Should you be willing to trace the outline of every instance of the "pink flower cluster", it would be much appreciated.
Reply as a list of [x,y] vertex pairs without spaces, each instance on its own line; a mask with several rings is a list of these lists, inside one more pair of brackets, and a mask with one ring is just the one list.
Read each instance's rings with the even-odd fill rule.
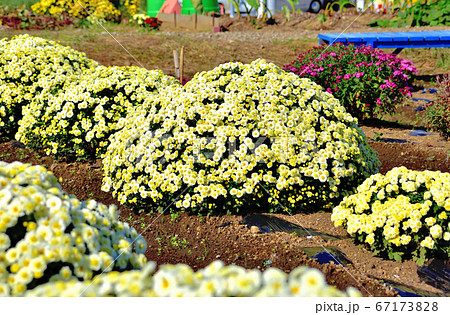
[[[325,88],[327,92],[331,93],[336,97],[357,117],[364,116],[358,111],[363,111],[369,116],[378,111],[392,113],[395,109],[395,105],[406,95],[410,95],[410,83],[414,74],[418,72],[412,62],[395,56],[369,46],[357,47],[353,45],[346,46],[340,43],[336,43],[331,46],[316,47],[299,56],[293,63],[284,66],[284,70],[292,72],[300,76],[309,78]],[[359,105],[349,104],[355,102],[355,95]]]

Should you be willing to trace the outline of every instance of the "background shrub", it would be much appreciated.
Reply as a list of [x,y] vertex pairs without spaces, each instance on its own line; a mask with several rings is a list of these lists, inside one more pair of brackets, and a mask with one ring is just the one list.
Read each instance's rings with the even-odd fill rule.
[[106,206],[93,200],[81,202],[74,196],[62,191],[57,179],[42,166],[33,166],[16,162],[10,164],[0,161],[0,295],[18,295],[43,283],[61,280],[67,281],[72,279],[89,280],[95,275],[113,270],[128,270],[142,267],[146,262],[145,256],[146,242],[129,224],[117,221],[119,213],[114,205]]
[[140,6],[141,4],[141,0],[120,0],[120,10],[123,12],[121,13],[125,15],[129,18],[133,17],[135,15],[141,10]]
[[14,36],[11,40],[4,38],[0,42],[0,136],[6,136],[13,137],[18,128],[18,122],[22,116],[22,108],[31,102],[42,93],[50,94],[61,88],[69,77],[74,74],[78,74],[87,69],[93,68],[98,65],[95,61],[88,59],[85,54],[42,38],[25,35]]
[[[262,60],[256,60],[250,64],[232,63],[223,64],[210,71],[199,73],[182,88],[178,86],[169,87],[148,98],[142,107],[122,121],[124,127],[111,137],[111,142],[103,159],[105,175],[102,190],[113,192],[121,203],[140,209],[152,205],[156,208],[169,206],[174,211],[183,209],[195,212],[234,212],[250,210],[275,211],[289,210],[293,212],[317,210],[330,207],[344,196],[351,193],[364,179],[377,171],[379,161],[375,152],[368,146],[365,135],[357,125],[355,119],[328,93],[323,93],[321,87],[307,79],[302,79]],[[284,205],[279,204],[277,200],[282,200]],[[170,204],[176,198],[176,204]]]
[[117,9],[114,6],[110,1],[106,0],[41,0],[41,1],[31,6],[33,11],[39,14],[46,14],[52,16],[59,16],[64,13],[69,13],[70,17],[81,19],[86,19],[91,22],[100,21],[118,21],[120,17],[121,12]]
[[136,14],[132,16],[132,23],[136,24],[138,26],[143,27],[149,30],[159,30],[160,26],[161,26],[162,22],[155,17],[150,17],[145,14]]
[[351,114],[359,119],[376,117],[384,113],[392,114],[405,95],[410,95],[411,84],[413,74],[417,72],[412,62],[399,58],[368,46],[357,47],[352,44],[345,46],[340,43],[334,43],[331,47],[325,46],[315,47],[304,54],[300,54],[297,60],[283,67],[284,70],[292,72],[302,77],[308,78],[325,88],[327,92],[332,93],[347,110]]
[[170,84],[179,84],[175,78],[165,75],[159,70],[149,71],[145,69],[136,67],[109,67],[99,66],[93,70],[75,78],[56,94],[46,93],[34,98],[31,103],[24,111],[24,118],[19,122],[20,126],[15,138],[31,148],[40,149],[59,158],[72,158],[93,159],[98,158],[105,152],[109,136],[118,130],[117,123],[120,118],[125,116],[134,107],[142,103],[152,93]]
[[352,237],[359,243],[364,243],[377,255],[399,261],[413,258],[419,265],[431,258],[439,258],[448,259],[450,255],[450,173],[446,173],[426,171],[421,172],[409,170],[403,167],[393,169],[384,175],[376,174],[367,179],[357,189],[356,194],[346,197],[338,206],[333,209],[332,219],[336,226],[343,226]]
[[0,4],[0,18],[1,24],[10,27],[14,29],[59,29],[74,24],[73,19],[66,14],[62,14],[61,16],[55,17],[40,15],[35,14],[31,9],[26,8],[23,6],[15,6],[11,7],[7,6],[5,7]]
[[390,19],[380,19],[371,21],[368,25],[374,27],[402,27],[427,26],[450,25],[450,0],[425,0],[410,2],[412,1],[395,0],[390,9],[398,9],[398,14]]
[[447,74],[438,80],[439,87],[436,96],[436,100],[434,103],[427,105],[426,110],[426,117],[428,125],[433,129],[439,132],[446,139],[450,139],[450,75]]

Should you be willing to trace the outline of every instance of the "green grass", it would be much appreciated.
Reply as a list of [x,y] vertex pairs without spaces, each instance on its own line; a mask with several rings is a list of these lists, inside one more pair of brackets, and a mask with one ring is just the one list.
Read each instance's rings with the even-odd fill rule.
[[7,6],[12,7],[25,6],[28,8],[32,7],[30,6],[38,2],[40,1],[38,0],[0,0],[0,6]]

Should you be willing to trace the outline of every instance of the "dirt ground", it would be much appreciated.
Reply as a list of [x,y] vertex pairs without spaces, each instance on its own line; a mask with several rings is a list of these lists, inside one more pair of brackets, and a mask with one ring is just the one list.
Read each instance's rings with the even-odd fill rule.
[[[393,282],[421,290],[425,290],[427,295],[449,295],[450,292],[426,284],[413,260],[399,263],[375,257],[361,245],[355,246],[345,232],[334,227],[330,219],[331,213],[322,211],[312,214],[283,215],[279,214],[273,216],[298,225],[310,231],[315,230],[335,237],[314,236],[310,237],[286,232],[263,233],[257,228],[245,223],[245,217],[234,215],[203,217],[182,213],[175,215],[154,213],[150,208],[147,214],[136,214],[122,207],[121,220],[128,222],[144,235],[148,243],[147,258],[159,263],[187,263],[195,269],[202,268],[218,258],[228,264],[236,264],[249,268],[276,267],[288,272],[301,264],[316,267],[326,274],[328,283],[344,289],[348,286],[355,286],[366,296],[395,296],[399,293],[386,284]],[[323,25],[319,22],[316,15],[305,13],[293,17],[288,23],[280,16],[276,16],[277,25],[264,25],[258,29],[246,19],[231,21],[225,18],[219,22],[230,31],[224,32],[197,32],[172,28],[166,24],[159,33],[142,33],[126,26],[117,27],[107,26],[113,37],[101,28],[86,30],[35,31],[30,34],[60,41],[64,44],[85,52],[91,58],[105,65],[138,65],[151,69],[161,69],[167,73],[173,72],[173,50],[179,50],[183,45],[185,52],[185,75],[190,78],[197,72],[211,69],[224,62],[235,61],[249,62],[257,58],[263,58],[280,66],[289,63],[301,52],[318,45],[317,34],[322,31],[337,32],[343,31],[351,24],[351,31],[377,31],[364,25],[375,17],[370,13],[362,16],[352,23],[358,15],[352,14],[329,17]],[[394,167],[403,165],[411,169],[450,171],[450,143],[434,133],[420,136],[410,135],[416,130],[425,130],[424,111],[413,111],[427,102],[408,99],[398,108],[395,115],[365,123],[361,125],[369,140],[370,146],[378,152],[382,164],[380,172],[385,173]],[[83,200],[92,198],[105,204],[118,203],[111,195],[101,191],[101,160],[94,163],[66,163],[27,149],[19,148],[18,143],[11,139],[4,139],[0,144],[0,160],[9,162],[17,160],[35,164],[43,164],[60,179],[63,189]],[[422,92],[424,87],[435,87],[432,78],[447,71],[442,62],[449,54],[448,49],[413,49],[403,51],[399,56],[413,61],[419,69],[419,75],[424,81],[418,81],[413,97],[434,100],[435,94]],[[348,260],[345,267],[334,263],[321,264],[316,260],[309,259],[305,247],[322,247],[339,249]],[[10,37],[19,33],[4,28],[0,33],[0,37]],[[126,48],[127,53],[117,42]]]

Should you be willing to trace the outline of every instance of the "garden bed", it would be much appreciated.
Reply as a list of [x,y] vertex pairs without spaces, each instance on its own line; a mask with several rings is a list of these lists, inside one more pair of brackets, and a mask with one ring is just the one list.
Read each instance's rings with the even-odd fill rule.
[[[248,268],[258,268],[277,267],[288,272],[301,264],[318,268],[326,275],[328,283],[342,289],[353,285],[366,296],[394,296],[398,293],[382,282],[394,282],[428,291],[423,295],[449,295],[449,291],[443,291],[424,282],[424,278],[420,277],[416,263],[412,261],[394,262],[375,257],[361,245],[355,245],[344,230],[336,229],[331,221],[331,213],[321,211],[313,214],[273,215],[286,221],[336,237],[326,240],[319,236],[307,237],[284,232],[263,233],[257,228],[244,223],[245,217],[237,215],[207,216],[189,215],[185,213],[175,214],[160,214],[155,211],[147,215],[133,213],[122,207],[120,220],[128,222],[142,234],[148,242],[147,258],[158,263],[186,263],[196,270],[204,267],[217,258],[228,264],[235,264]],[[193,44],[189,36],[178,38],[174,36],[150,35],[117,33],[119,40],[132,47],[131,51],[150,69],[159,67],[170,73],[171,61],[169,51],[182,43],[187,45],[187,73],[191,75],[196,72],[213,68],[218,63],[239,59],[246,62],[264,56],[279,64],[286,64],[297,55],[299,48],[309,47],[316,43],[310,40],[262,43],[256,40],[244,44],[241,40],[242,33],[236,32],[235,39],[218,37],[211,47],[211,39],[197,33],[199,41]],[[383,174],[395,167],[403,165],[414,170],[432,170],[449,171],[450,143],[433,134],[420,136],[410,134],[423,128],[423,113],[414,111],[420,104],[409,99],[398,108],[394,116],[369,122],[361,126],[369,140],[369,145],[377,152],[382,163],[380,170]],[[30,151],[17,142],[5,138],[0,145],[0,160],[8,162],[19,161],[44,165],[60,179],[63,190],[75,195],[81,200],[94,199],[105,204],[119,204],[110,194],[101,191],[102,165],[100,160],[90,163],[56,161],[41,152]],[[100,33],[79,38],[79,31],[47,33],[49,38],[61,37],[74,48],[85,47],[88,56],[106,65],[128,65],[133,62],[131,57],[125,56],[120,49],[112,49],[113,40],[108,38],[100,42],[96,36],[105,36]],[[304,247],[330,246],[339,249],[350,263],[343,267],[334,263],[322,264],[307,257]],[[420,74],[442,73],[442,69],[430,69],[427,65],[419,69]],[[429,50],[420,50],[416,60],[429,59]],[[418,86],[412,97],[420,98],[425,96],[422,92],[424,86]],[[151,53],[142,48],[151,43],[156,47]],[[205,57],[213,53],[215,48],[223,52],[210,58]],[[108,54],[103,53],[105,47],[111,48]],[[425,87],[433,87],[432,83],[425,82]],[[255,209],[255,212],[268,212],[263,209]],[[432,99],[434,94],[425,97]]]
[[[159,263],[185,263],[197,270],[206,266],[212,261],[219,259],[228,264],[236,264],[250,269],[257,268],[263,270],[269,267],[276,267],[288,272],[300,265],[306,265],[318,268],[324,272],[329,283],[335,285],[340,289],[344,289],[348,286],[354,286],[367,296],[391,296],[397,293],[384,285],[383,281],[391,281],[426,291],[421,294],[436,295],[450,294],[426,284],[419,275],[416,263],[412,261],[400,262],[390,261],[375,257],[361,245],[355,245],[343,230],[335,228],[330,218],[332,213],[322,212],[310,214],[284,215],[272,215],[298,225],[344,239],[332,239],[325,241],[320,236],[306,237],[285,232],[263,233],[256,227],[252,227],[243,223],[244,216],[233,215],[213,216],[209,217],[190,215],[183,213],[176,215],[155,213],[147,215],[139,215],[121,207],[121,220],[128,222],[143,234],[148,243],[146,257]],[[0,159],[9,162],[17,160],[30,163],[44,165],[61,179],[62,188],[69,193],[74,194],[82,200],[93,199],[106,204],[119,204],[111,195],[100,190],[102,177],[100,160],[93,164],[77,162],[71,163],[59,162],[50,157],[20,147],[20,143],[13,141],[0,143]],[[423,143],[388,143],[380,141],[369,141],[370,145],[377,151],[382,162],[381,172],[384,173],[394,167],[404,165],[411,169],[421,169],[449,171],[448,154],[450,144],[435,136],[419,137]],[[312,261],[301,248],[331,246],[340,250],[351,263],[343,267],[333,263],[322,265],[317,261]],[[403,135],[413,131],[409,129],[362,126],[369,139],[375,133],[392,134],[393,138],[409,138]],[[434,159],[428,159],[433,151]],[[265,209],[254,210],[259,213]]]

